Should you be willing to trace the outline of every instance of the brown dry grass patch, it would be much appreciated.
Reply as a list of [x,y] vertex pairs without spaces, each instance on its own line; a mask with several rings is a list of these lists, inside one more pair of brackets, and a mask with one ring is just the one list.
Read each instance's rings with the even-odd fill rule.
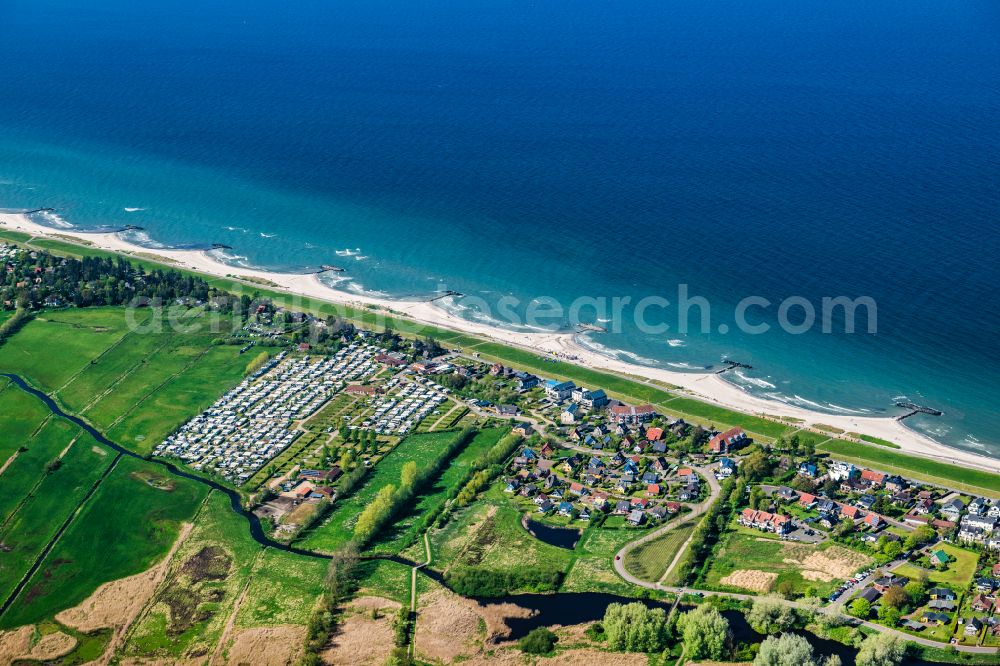
[[736,570],[718,581],[723,585],[741,588],[761,593],[770,591],[770,590],[778,576],[777,573],[758,570]]
[[476,652],[479,647],[479,628],[482,618],[477,604],[447,590],[437,590],[424,596],[418,615],[414,643],[416,652],[420,657],[429,661],[450,662],[460,655],[468,655]]
[[[378,597],[362,597],[351,602],[345,610],[345,617],[340,623],[327,648],[320,655],[323,663],[339,666],[380,666],[385,663],[392,651],[394,643],[394,634],[392,624],[395,614],[401,606],[398,602]],[[377,611],[378,618],[373,617],[373,611]]]
[[801,562],[803,568],[826,573],[837,579],[843,579],[853,575],[856,570],[868,564],[869,558],[863,554],[835,545],[821,551],[812,553]]
[[0,664],[10,664],[17,660],[28,660],[47,661],[57,659],[71,652],[77,645],[76,639],[62,632],[56,632],[45,635],[32,645],[35,633],[33,625],[27,625],[11,631],[0,632]]
[[285,625],[287,626],[264,627],[239,630],[234,634],[232,643],[227,652],[226,664],[244,666],[290,666],[298,661],[305,639],[306,627]]

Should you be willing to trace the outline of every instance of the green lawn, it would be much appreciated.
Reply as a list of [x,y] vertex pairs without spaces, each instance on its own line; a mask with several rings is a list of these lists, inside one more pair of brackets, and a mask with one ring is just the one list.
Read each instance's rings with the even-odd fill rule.
[[409,461],[416,461],[419,468],[434,460],[447,443],[460,436],[460,431],[451,431],[411,435],[405,439],[375,465],[361,487],[351,495],[336,502],[329,516],[317,526],[306,533],[297,545],[307,549],[325,552],[332,552],[353,538],[353,530],[359,514],[375,496],[380,489],[389,484],[399,487],[402,467]]
[[100,584],[143,571],[164,555],[176,538],[182,521],[190,519],[208,490],[204,485],[165,475],[160,466],[137,459],[123,457],[74,519],[12,607],[0,620],[0,626],[11,627],[38,621],[81,602]]
[[861,444],[839,440],[830,440],[817,448],[829,452],[833,457],[857,464],[870,465],[880,470],[934,483],[942,483],[960,490],[1000,498],[1000,476],[983,471],[903,454],[880,447],[873,447]]
[[507,433],[507,428],[490,428],[477,433],[465,448],[460,451],[432,484],[416,497],[410,510],[405,513],[392,525],[386,528],[381,536],[372,546],[372,551],[398,553],[404,544],[416,537],[422,517],[429,512],[433,512],[445,502],[448,495],[458,483],[462,482],[471,466]]
[[625,569],[642,580],[654,582],[659,581],[677,553],[694,530],[696,520],[691,523],[671,530],[659,537],[643,544],[631,550],[625,557]]
[[971,581],[975,574],[978,558],[976,553],[941,541],[930,550],[943,550],[951,557],[955,558],[955,561],[950,562],[943,571],[936,568],[926,570],[909,563],[902,565],[895,570],[896,573],[911,579],[917,579],[922,571],[926,571],[930,582],[948,585],[957,591],[965,590]]

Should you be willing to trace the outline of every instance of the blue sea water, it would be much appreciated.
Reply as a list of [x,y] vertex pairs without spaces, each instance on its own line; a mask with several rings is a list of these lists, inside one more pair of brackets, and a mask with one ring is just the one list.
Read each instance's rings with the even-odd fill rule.
[[[349,269],[336,287],[405,296],[452,288],[470,296],[449,306],[472,318],[474,299],[552,297],[567,305],[578,296],[676,299],[679,283],[712,302],[711,330],[681,334],[670,310],[662,317],[675,327],[654,335],[627,321],[621,332],[589,335],[590,343],[631,360],[670,367],[713,368],[726,356],[755,366],[732,380],[759,394],[838,413],[895,414],[901,396],[945,410],[944,417],[914,417],[909,424],[955,446],[1000,454],[998,252],[1000,246],[1000,6],[992,0],[943,1],[703,0],[608,2],[468,0],[297,2],[7,0],[0,9],[0,207],[55,207],[61,221],[84,228],[131,223],[144,227],[146,244],[224,243],[233,247],[228,260],[282,270],[333,262]],[[718,332],[741,297],[760,294],[776,306],[752,318],[774,324],[777,303],[795,294],[817,304],[823,296],[871,296],[878,304],[878,334]]]

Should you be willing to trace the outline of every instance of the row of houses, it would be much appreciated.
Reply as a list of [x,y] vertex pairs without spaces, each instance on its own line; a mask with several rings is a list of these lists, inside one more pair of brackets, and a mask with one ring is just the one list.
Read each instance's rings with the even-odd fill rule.
[[405,435],[447,400],[445,397],[432,387],[405,380],[397,375],[385,384],[385,394],[377,397],[371,405],[373,414],[359,425],[363,428],[374,430],[376,434],[397,435]]
[[743,509],[738,519],[739,524],[747,527],[767,532],[783,535],[793,530],[794,526],[791,517],[786,515],[751,509]]

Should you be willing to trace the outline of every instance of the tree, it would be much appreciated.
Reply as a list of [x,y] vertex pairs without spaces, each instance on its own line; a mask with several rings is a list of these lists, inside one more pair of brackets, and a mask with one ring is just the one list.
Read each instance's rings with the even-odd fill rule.
[[749,624],[758,633],[767,635],[780,633],[792,627],[796,619],[793,610],[786,604],[774,598],[763,597],[754,599],[753,604],[746,617]]
[[521,651],[530,654],[541,655],[550,653],[558,639],[556,635],[548,629],[543,627],[537,627],[530,632],[524,637],[518,641],[518,646]]
[[896,636],[886,636],[882,634],[874,634],[865,639],[862,643],[855,662],[857,666],[897,666],[902,662],[906,649],[905,643]]
[[857,598],[850,603],[850,613],[854,616],[861,619],[867,619],[871,612],[871,603],[865,599]]
[[926,594],[926,586],[918,580],[912,580],[905,585],[904,589],[907,594],[908,595],[911,607],[915,608],[923,604]]
[[725,654],[730,638],[729,623],[719,612],[716,608],[704,604],[682,615],[678,620],[678,627],[683,638],[687,657],[694,660],[703,659],[721,659]]
[[882,606],[887,606],[896,609],[902,609],[910,600],[909,596],[902,586],[891,586],[883,594],[881,601]]
[[662,650],[670,637],[666,613],[662,608],[649,609],[643,603],[635,602],[627,604],[611,604],[607,607],[602,624],[608,640],[608,646],[614,650],[634,652],[653,652]]
[[932,527],[928,525],[921,525],[906,537],[904,545],[907,550],[912,550],[937,538],[936,530]]
[[887,605],[883,603],[878,609],[878,619],[885,625],[893,628],[897,626],[902,616],[901,611],[897,608]]
[[764,452],[759,450],[750,454],[739,467],[740,472],[743,478],[750,482],[757,481],[767,476],[771,470],[771,462],[768,455]]
[[408,488],[412,486],[417,477],[417,463],[414,461],[410,461],[405,463],[401,471],[401,488]]
[[813,647],[804,637],[790,633],[785,633],[779,636],[769,636],[761,643],[758,653],[753,662],[753,666],[820,666],[814,656]]

